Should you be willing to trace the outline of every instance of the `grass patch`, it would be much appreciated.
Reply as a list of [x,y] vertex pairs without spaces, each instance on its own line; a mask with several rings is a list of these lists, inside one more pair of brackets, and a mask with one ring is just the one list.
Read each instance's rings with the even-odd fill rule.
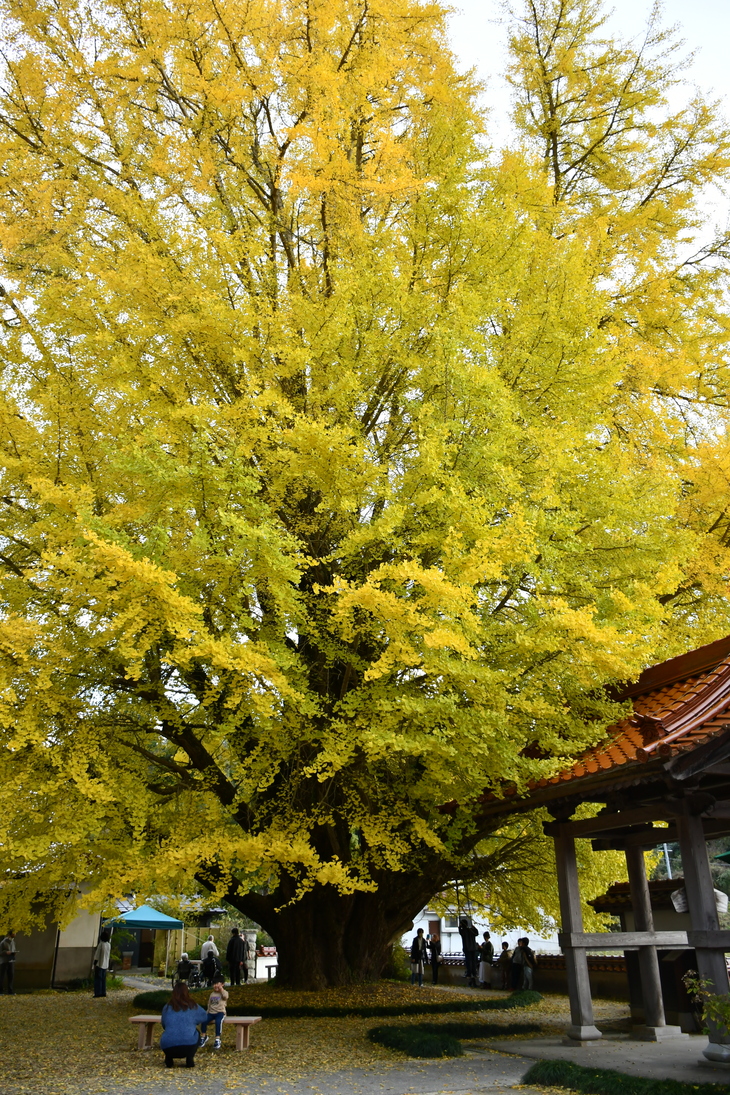
[[417,1026],[386,1026],[373,1028],[367,1033],[370,1040],[387,1048],[402,1052],[411,1057],[428,1058],[455,1057],[463,1055],[463,1050],[459,1041],[451,1034],[441,1031],[437,1033],[424,1030]]
[[[414,1002],[390,1004],[362,1004],[351,1003],[331,1005],[311,1004],[284,1004],[258,1003],[254,991],[243,1003],[231,1002],[226,1010],[230,1016],[255,1014],[265,1018],[334,1018],[357,1017],[371,1018],[423,1014],[436,1014],[478,1012],[496,1010],[500,1011],[533,1006],[542,1000],[541,994],[531,990],[521,990],[506,998],[455,1000],[444,999],[437,1002]],[[137,994],[132,1001],[135,1007],[154,1010],[162,1008],[170,1000],[169,990],[154,990]],[[202,1005],[206,1004],[210,990],[199,990],[191,993],[192,998]]]
[[587,1095],[730,1095],[730,1087],[714,1083],[698,1084],[666,1079],[653,1080],[631,1076],[612,1070],[590,1068],[565,1061],[543,1060],[535,1063],[523,1077],[522,1083],[564,1088]]
[[449,1022],[444,1024],[422,1023],[405,1026],[390,1025],[373,1028],[367,1032],[370,1040],[386,1047],[406,1053],[409,1057],[451,1057],[464,1055],[459,1039],[464,1040],[538,1032],[542,1027],[533,1023],[522,1024],[470,1023]]
[[[66,991],[73,992],[77,992],[93,990],[94,986],[94,978],[75,978],[66,983],[64,987]],[[108,974],[106,980],[106,986],[107,990],[120,990],[125,988],[124,982],[122,978],[113,974]]]

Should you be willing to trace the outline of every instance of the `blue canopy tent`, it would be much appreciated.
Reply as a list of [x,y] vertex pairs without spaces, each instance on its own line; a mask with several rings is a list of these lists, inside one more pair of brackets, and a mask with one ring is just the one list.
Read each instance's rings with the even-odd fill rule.
[[165,977],[167,977],[167,970],[169,950],[170,931],[184,929],[183,921],[171,917],[146,904],[144,904],[138,908],[118,915],[106,921],[106,925],[110,927],[122,925],[134,930],[139,929],[150,929],[166,931],[167,935],[165,962]]

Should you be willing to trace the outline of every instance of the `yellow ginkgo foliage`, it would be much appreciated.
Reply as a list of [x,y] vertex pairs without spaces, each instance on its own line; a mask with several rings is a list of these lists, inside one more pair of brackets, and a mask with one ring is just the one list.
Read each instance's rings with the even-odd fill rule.
[[205,888],[260,922],[277,939],[281,981],[310,987],[378,974],[390,942],[490,833],[479,813],[480,794],[511,781],[523,789],[594,742],[618,712],[603,685],[728,630],[726,239],[696,240],[704,186],[728,178],[730,138],[714,109],[701,103],[670,111],[671,59],[660,31],[643,51],[603,40],[598,8],[587,0],[540,0],[514,16],[515,133],[508,150],[491,149],[472,77],[459,74],[446,42],[442,6],[416,0],[1,0],[3,37],[0,89],[0,364],[0,849],[4,871],[0,908],[19,926],[80,890],[90,905],[127,891],[173,895]]

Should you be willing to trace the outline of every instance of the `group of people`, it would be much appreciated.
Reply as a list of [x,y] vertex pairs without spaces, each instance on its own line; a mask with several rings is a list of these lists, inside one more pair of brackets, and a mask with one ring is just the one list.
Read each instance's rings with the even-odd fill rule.
[[[247,938],[241,934],[238,928],[234,927],[231,931],[231,935],[226,950],[226,962],[228,966],[230,985],[239,985],[248,981],[248,962],[251,957],[251,947]],[[212,933],[201,947],[201,972],[204,979],[208,984],[213,984],[221,978],[220,955]],[[187,953],[183,952],[177,966],[176,974],[178,981],[188,981],[193,967]]]
[[[491,988],[491,971],[495,963],[501,973],[501,988],[508,989],[532,988],[537,960],[527,937],[520,938],[514,950],[510,949],[508,941],[503,941],[500,954],[496,959],[490,933],[485,930],[482,940],[478,939],[479,933],[468,917],[460,917],[459,926],[465,961],[465,973],[470,987]],[[423,928],[419,928],[411,943],[411,984],[422,986],[424,972],[427,966],[431,965],[433,985],[438,984],[438,972],[442,959],[442,948],[439,936],[435,933],[426,939]]]
[[[238,928],[233,927],[226,951],[226,961],[228,965],[231,985],[239,985],[248,981],[248,961],[251,956],[251,947],[246,937],[241,935]],[[111,938],[109,930],[101,933],[93,958],[94,998],[106,997],[106,977],[111,964]],[[222,984],[222,972],[219,960],[219,952],[212,934],[201,947],[201,970],[203,978],[208,985]],[[8,992],[13,992],[13,962],[15,954],[14,932],[10,931],[0,943],[0,993],[2,989],[3,980],[7,979]],[[187,953],[183,952],[175,970],[178,983],[189,981],[193,967]]]
[[491,969],[496,964],[501,972],[501,988],[506,989],[532,988],[534,983],[534,971],[537,965],[535,953],[529,945],[529,939],[525,937],[519,938],[513,952],[507,940],[503,940],[500,954],[496,959],[493,945],[488,931],[483,932],[483,941],[478,941],[478,931],[467,916],[461,916],[459,920],[459,932],[461,936],[465,960],[466,976],[471,987],[477,987],[477,979],[481,988],[491,987]]
[[[221,977],[213,983],[206,1010],[191,998],[181,962],[188,957],[184,953],[178,966],[178,979],[173,988],[169,1003],[162,1009],[161,1022],[163,1031],[159,1044],[165,1055],[165,1067],[173,1067],[175,1058],[185,1058],[186,1068],[194,1067],[195,1053],[208,1043],[207,1027],[211,1023],[215,1023],[215,1038],[213,1049],[221,1049],[222,1024],[225,1018],[228,995]],[[226,948],[225,960],[228,966],[230,985],[239,985],[248,981],[248,962],[252,955],[252,948],[247,938],[234,926]],[[201,969],[206,979],[212,970],[220,971],[220,955],[212,933],[201,947]],[[191,965],[188,959],[187,968]]]
[[222,1026],[226,1013],[228,994],[221,982],[214,983],[205,1009],[190,997],[188,985],[183,981],[178,981],[173,987],[170,1001],[162,1008],[161,1021],[163,1032],[159,1043],[164,1055],[166,1067],[174,1067],[174,1060],[183,1057],[188,1068],[194,1067],[196,1052],[208,1043],[207,1027],[212,1022],[215,1027],[215,1039],[213,1049],[221,1049]]

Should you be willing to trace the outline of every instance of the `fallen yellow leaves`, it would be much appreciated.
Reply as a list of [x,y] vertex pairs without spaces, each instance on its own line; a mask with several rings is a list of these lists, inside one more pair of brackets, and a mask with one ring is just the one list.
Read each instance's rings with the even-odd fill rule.
[[[146,1094],[177,1083],[190,1090],[192,1077],[217,1081],[222,1092],[231,1089],[241,1092],[240,1083],[251,1080],[257,1091],[311,1073],[356,1068],[384,1070],[401,1066],[404,1058],[367,1040],[366,1032],[377,1020],[362,1018],[264,1020],[253,1029],[249,1053],[235,1053],[233,1032],[224,1028],[222,1052],[215,1052],[206,1047],[197,1054],[196,1073],[165,1071],[160,1051],[139,1052],[136,1048],[137,1032],[127,1020],[136,1011],[131,1002],[136,990],[122,990],[98,1001],[84,994],[0,996],[0,1028],[3,1032],[2,1095],[65,1095],[113,1093],[141,1085]],[[243,999],[281,1003],[307,1002],[315,1004],[404,1000],[412,1002],[415,991],[445,1002],[453,1000],[453,994],[431,989],[411,990],[409,986],[381,984],[308,993],[291,993],[261,985],[234,991]],[[563,1027],[568,1021],[567,998],[552,996],[533,1009],[520,1011],[520,1019],[540,1022],[549,1027]],[[626,1013],[623,1005],[606,1001],[595,1006],[598,1017],[605,1020]],[[491,1012],[489,1022],[500,1022],[500,1012]],[[418,1016],[392,1022],[419,1022]],[[505,1013],[504,1022],[514,1021],[514,1013]],[[445,1023],[455,1017],[444,1015]]]

